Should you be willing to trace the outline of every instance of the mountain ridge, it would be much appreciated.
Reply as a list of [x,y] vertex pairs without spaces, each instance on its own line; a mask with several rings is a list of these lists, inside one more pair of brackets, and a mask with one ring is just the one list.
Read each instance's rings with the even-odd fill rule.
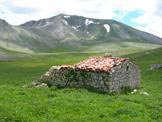
[[[35,52],[47,52],[70,51],[86,51],[92,50],[90,51],[95,51],[95,47],[102,46],[104,43],[105,53],[107,50],[106,48],[115,48],[109,45],[114,44],[122,48],[126,47],[135,48],[131,43],[146,43],[158,45],[162,45],[162,38],[156,36],[152,34],[135,29],[134,28],[119,22],[115,20],[108,20],[100,19],[88,18],[81,16],[73,15],[59,14],[59,15],[44,19],[36,20],[29,21],[20,25],[16,26],[11,25],[4,20],[0,20],[0,34],[2,35],[0,38],[0,48],[4,48],[8,50],[22,52],[30,53]],[[96,48],[99,50],[101,49]],[[105,45],[108,45],[107,47]]]
[[[59,17],[60,17],[65,20],[66,20],[66,22],[68,17],[77,18],[82,18],[84,22],[85,21],[88,19],[92,21],[98,21],[96,22],[103,21],[101,24],[104,24],[104,22],[107,23],[106,21],[109,21],[109,23],[116,23],[116,24],[125,26],[134,30],[142,32],[146,34],[148,34],[152,36],[154,36],[160,39],[161,41],[162,39],[162,38],[159,37],[155,35],[151,34],[150,33],[139,30],[132,27],[124,24],[115,20],[109,19],[106,20],[102,19],[87,18],[82,16],[70,15],[63,14],[59,14],[59,15],[45,19],[41,19],[37,21],[34,21],[36,23],[43,21],[45,21],[55,19]],[[29,23],[33,21],[29,21],[30,22],[27,22],[23,24],[20,25],[22,26],[29,27],[28,24]],[[74,20],[73,22],[75,23]],[[90,24],[92,24],[91,22]],[[161,42],[160,43],[161,45]]]

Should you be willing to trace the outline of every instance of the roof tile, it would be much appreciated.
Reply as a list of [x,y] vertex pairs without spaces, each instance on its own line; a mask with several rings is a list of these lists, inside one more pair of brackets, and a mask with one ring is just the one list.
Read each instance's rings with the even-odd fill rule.
[[76,67],[74,68],[78,70],[91,71],[106,72],[110,72],[112,69],[114,67],[121,64],[123,62],[127,60],[126,58],[118,58],[107,56],[103,56],[105,57],[91,57],[88,59],[74,65]]
[[111,72],[114,67],[119,65],[123,62],[129,59],[125,58],[113,57],[109,56],[105,56],[103,57],[90,57],[89,59],[85,60],[82,61],[76,64],[72,65],[62,65],[60,69],[64,70],[65,69],[72,69],[84,71],[102,72]]

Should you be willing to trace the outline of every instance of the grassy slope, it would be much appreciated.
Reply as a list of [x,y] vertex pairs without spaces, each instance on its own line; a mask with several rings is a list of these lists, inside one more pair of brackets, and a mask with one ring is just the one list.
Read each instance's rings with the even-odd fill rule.
[[47,122],[47,121],[51,122],[64,121],[69,122],[76,121],[81,122],[90,121],[94,122],[103,121],[103,122],[114,121],[116,122],[121,121],[125,122],[128,121],[136,122],[161,121],[162,119],[162,69],[156,71],[152,71],[148,70],[149,64],[158,63],[162,63],[162,49],[156,49],[158,50],[144,52],[139,54],[129,55],[140,67],[142,75],[142,81],[140,91],[145,90],[151,95],[147,96],[140,95],[139,93],[134,95],[128,94],[116,95],[112,96],[105,94],[100,94],[88,91],[84,89],[68,89],[44,88],[40,89],[32,88],[29,89],[20,87],[23,85],[29,83],[33,80],[37,79],[41,74],[48,70],[49,67],[53,65],[64,64],[70,64],[76,62],[94,54],[73,54],[51,55],[36,57],[32,59],[25,60],[4,62],[0,62],[0,122],[32,122]]
[[67,47],[69,46],[58,45],[60,46],[56,48],[58,49],[52,49],[50,53],[48,52],[40,52],[34,53],[36,52],[29,53],[28,51],[24,52],[18,51],[13,51],[3,48],[0,47],[0,61],[3,60],[7,60],[19,58],[27,58],[33,56],[51,55],[57,55],[61,54],[62,55],[64,54],[75,53],[73,54],[78,53],[76,54],[83,53],[87,54],[90,53],[102,53],[111,54],[115,56],[131,54],[133,53],[140,52],[152,49],[156,49],[157,48],[162,47],[161,45],[152,44],[146,43],[126,42],[112,42],[108,43],[104,43],[93,45],[89,44],[89,45],[82,46],[82,48],[81,49],[77,48]]

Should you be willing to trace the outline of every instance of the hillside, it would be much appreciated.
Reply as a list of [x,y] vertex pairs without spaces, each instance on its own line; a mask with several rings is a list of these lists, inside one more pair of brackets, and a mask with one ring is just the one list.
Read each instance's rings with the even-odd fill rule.
[[80,16],[77,16],[60,14],[56,16],[49,18],[36,21],[30,21],[23,24],[19,26],[15,26],[11,25],[4,20],[0,20],[0,48],[10,51],[18,52],[31,53],[38,52],[36,53],[45,52],[51,53],[62,52],[80,51],[89,52],[110,52],[124,50],[140,50],[151,49],[159,47],[162,43],[162,39],[151,34],[137,30],[133,28],[118,22],[114,20],[104,20],[88,18]]

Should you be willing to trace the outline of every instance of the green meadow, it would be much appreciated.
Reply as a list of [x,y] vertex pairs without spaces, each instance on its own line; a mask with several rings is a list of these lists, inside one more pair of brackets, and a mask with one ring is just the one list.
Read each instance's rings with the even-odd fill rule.
[[[162,69],[154,70],[150,70],[149,67],[150,64],[162,63],[162,48],[148,51],[143,51],[142,53],[138,53],[126,55],[123,57],[128,57],[134,62],[139,65],[141,72],[141,85],[135,94],[128,93],[124,94],[117,94],[111,95],[94,92],[83,89],[68,88],[60,89],[54,87],[48,88],[23,88],[24,85],[29,84],[33,81],[36,80],[44,73],[53,65],[70,64],[80,61],[90,56],[95,55],[102,55],[99,53],[75,53],[44,55],[34,56],[30,56],[27,58],[16,59],[9,61],[1,61],[0,64],[0,122],[161,122],[162,120]],[[143,95],[139,93],[144,91],[150,95]]]

